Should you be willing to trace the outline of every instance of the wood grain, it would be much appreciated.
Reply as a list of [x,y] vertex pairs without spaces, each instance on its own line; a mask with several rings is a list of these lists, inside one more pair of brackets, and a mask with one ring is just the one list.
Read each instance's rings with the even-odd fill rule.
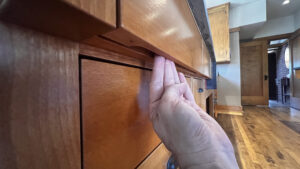
[[268,75],[267,50],[267,45],[266,41],[254,41],[250,42],[241,43],[240,47],[241,57],[241,81],[242,105],[264,105],[268,104],[268,81],[263,78]]
[[3,169],[64,169],[69,168],[76,169],[80,169],[80,144],[79,99],[78,66],[78,44],[32,31],[23,28],[0,22],[0,82],[0,100],[1,104],[0,109],[0,168]]
[[159,145],[160,141],[156,135],[148,118],[148,95],[151,71],[130,67],[90,60],[82,59],[82,87],[83,123],[84,165],[85,169],[99,169],[97,168],[113,169],[117,168],[130,169],[135,168],[155,147]]
[[[244,116],[233,116],[220,114],[217,120],[223,128],[229,137],[234,147],[239,167],[245,169],[255,169],[260,168],[267,169],[300,168],[300,162],[299,158],[300,154],[300,146],[299,142],[300,134],[295,131],[300,130],[300,112],[294,109],[290,109],[286,107],[278,107],[262,108],[251,106],[246,106],[244,109]],[[287,124],[296,124],[294,125],[285,125]]]
[[209,77],[211,77],[211,69],[210,64],[211,66],[211,61],[209,53],[207,48],[204,42],[202,41],[201,47],[202,57],[193,57],[192,60],[192,67],[194,68],[203,74]]
[[[80,45],[80,53],[87,56],[92,56],[98,58],[115,62],[119,62],[127,64],[145,68],[150,69],[152,69],[153,65],[153,53],[149,53],[145,51],[137,49],[129,48],[117,43],[115,43],[107,39],[99,37],[93,37],[84,41]],[[176,65],[178,72],[181,72],[190,77],[202,77],[203,79],[203,75],[200,75],[197,73],[179,65]],[[102,54],[105,53],[105,55]]]
[[193,67],[192,64],[193,58],[202,57],[202,38],[189,7],[187,1],[177,0],[167,0],[163,1],[151,0],[146,1],[134,0],[122,0],[120,4],[120,24],[118,25],[118,29],[108,33],[105,36],[127,46],[141,47],[168,58],[176,62],[176,63],[202,75],[207,78],[207,76],[202,74],[198,69]]
[[101,35],[116,28],[116,23],[114,18],[116,18],[116,9],[115,0],[48,0],[44,1],[36,0],[18,1],[20,0],[9,0],[2,3],[0,10],[0,19],[12,23],[24,26],[43,32],[71,39],[71,40],[80,41],[91,37],[95,35]]
[[116,7],[117,5],[116,0],[61,0],[63,1],[72,4],[74,7],[84,11],[86,13],[108,24],[112,26],[112,27],[116,27],[116,13],[117,15]]
[[210,8],[208,9],[208,13],[211,31],[216,60],[217,64],[219,62],[226,62],[230,61],[230,54],[229,25],[229,3],[225,3],[227,4],[220,5],[216,7]]
[[211,73],[212,68],[211,70],[212,63],[210,57],[209,52],[205,44],[203,42],[203,52],[202,56],[203,60],[202,69],[198,69],[201,70],[200,72],[208,76],[208,77],[212,77],[212,71]]
[[167,167],[167,163],[171,155],[171,152],[167,150],[167,149],[164,144],[160,144],[154,151],[155,152],[152,152],[150,156],[145,159],[142,164],[137,167],[137,169],[166,169]]

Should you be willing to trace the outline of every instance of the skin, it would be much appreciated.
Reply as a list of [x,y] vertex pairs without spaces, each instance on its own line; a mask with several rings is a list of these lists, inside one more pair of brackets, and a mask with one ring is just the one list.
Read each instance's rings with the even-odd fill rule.
[[217,122],[199,107],[196,103],[191,90],[183,74],[177,72],[175,65],[172,61],[166,59],[160,56],[155,57],[150,88],[150,116],[154,129],[164,144],[175,156],[179,164],[182,169],[237,169],[239,168],[237,164],[232,145],[226,134]]

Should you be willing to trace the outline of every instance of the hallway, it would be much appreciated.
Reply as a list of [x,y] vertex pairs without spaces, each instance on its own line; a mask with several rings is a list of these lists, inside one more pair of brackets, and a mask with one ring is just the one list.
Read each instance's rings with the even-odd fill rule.
[[217,120],[227,133],[234,147],[239,165],[241,169],[266,169],[270,168],[287,169],[300,169],[300,111],[283,107],[275,107],[271,106],[270,108],[265,107],[244,106],[244,116],[234,116],[222,114],[219,115]]

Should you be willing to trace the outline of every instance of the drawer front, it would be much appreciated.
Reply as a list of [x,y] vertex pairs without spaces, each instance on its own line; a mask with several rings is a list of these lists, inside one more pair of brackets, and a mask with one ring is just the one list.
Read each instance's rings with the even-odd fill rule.
[[100,169],[98,168],[113,169],[119,168],[126,169],[132,169],[139,165],[146,157],[152,151],[159,145],[160,141],[156,135],[148,118],[148,94],[151,71],[137,68],[114,64],[91,60],[82,59],[81,73],[82,75],[82,108],[83,142],[83,151],[84,165],[85,169]]
[[166,0],[162,1],[156,0],[120,0],[120,20],[119,29],[108,33],[105,36],[128,46],[136,46],[144,48],[154,52],[155,53],[170,58],[185,67],[191,70],[200,72],[199,67],[193,67],[193,62],[202,60],[202,37],[195,22],[194,18],[187,1],[185,0]]

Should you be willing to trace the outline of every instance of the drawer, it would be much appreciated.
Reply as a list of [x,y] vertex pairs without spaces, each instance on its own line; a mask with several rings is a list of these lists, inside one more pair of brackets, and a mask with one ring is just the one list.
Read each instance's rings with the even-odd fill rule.
[[152,125],[148,117],[148,105],[149,87],[151,71],[138,68],[86,59],[81,59],[82,97],[82,118],[83,140],[83,156],[85,169],[100,169],[98,168],[113,169],[119,168],[126,169],[131,169],[136,167],[159,145],[160,141],[152,128]]
[[104,35],[106,37],[130,47],[138,47],[146,49],[160,55],[164,56],[173,60],[177,63],[191,70],[201,74],[201,70],[197,67],[193,66],[193,62],[202,60],[202,37],[199,31],[188,3],[187,0],[120,0],[119,8],[120,10],[118,29],[115,30]]

